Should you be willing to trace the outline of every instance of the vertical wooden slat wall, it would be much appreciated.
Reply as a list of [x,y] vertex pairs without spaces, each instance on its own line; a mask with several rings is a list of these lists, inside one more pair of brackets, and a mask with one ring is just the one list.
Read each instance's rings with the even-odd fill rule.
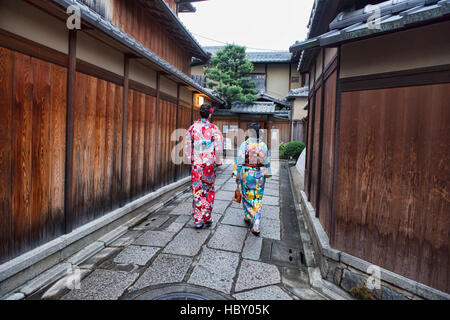
[[[189,76],[191,73],[191,55],[173,36],[163,25],[159,24],[157,20],[145,10],[143,10],[142,5],[137,0],[113,0],[114,14],[111,22],[139,41],[145,46],[170,63],[178,69]],[[148,5],[152,5],[150,2]]]
[[67,69],[51,63],[0,47],[0,102],[0,109],[2,116],[0,122],[1,143],[0,150],[0,174],[2,183],[0,188],[1,214],[0,230],[1,236],[0,263],[5,261],[64,233],[64,195],[66,96]]
[[333,180],[334,158],[334,143],[335,121],[336,89],[337,73],[336,71],[324,82],[324,99],[323,122],[323,139],[321,147],[322,151],[320,185],[320,194],[318,194],[319,200],[318,199],[319,217],[321,223],[328,235],[330,235],[331,227],[331,218],[333,195]]
[[442,137],[450,137],[450,112],[448,107],[450,84],[429,85],[347,92],[343,92],[341,104],[339,166],[336,220],[336,247],[349,253],[442,291],[449,292],[449,249],[448,234],[449,226],[447,188],[450,177],[450,143]]
[[[93,69],[86,73],[80,69],[79,62],[73,64],[74,78],[70,79],[65,59],[69,57],[48,49],[31,50],[24,48],[25,54],[0,46],[0,143],[0,216],[0,264],[98,218],[125,204],[158,188],[190,175],[190,166],[182,163],[177,171],[170,155],[177,142],[171,140],[171,134],[177,127],[177,111],[178,115],[178,127],[186,129],[191,125],[193,106],[187,103],[174,103],[175,98],[149,93],[153,90],[124,89],[124,81],[114,76],[109,77],[107,71]],[[73,113],[72,119],[67,112],[69,104],[68,97],[74,97],[71,106]],[[73,141],[72,152],[67,152],[67,141]],[[66,176],[72,179],[69,187],[66,182]],[[68,90],[68,83],[73,83],[73,90]],[[66,128],[68,117],[72,125]],[[66,189],[72,191],[67,198]],[[33,56],[37,53],[41,55],[39,59]],[[158,103],[160,112],[156,110]]]

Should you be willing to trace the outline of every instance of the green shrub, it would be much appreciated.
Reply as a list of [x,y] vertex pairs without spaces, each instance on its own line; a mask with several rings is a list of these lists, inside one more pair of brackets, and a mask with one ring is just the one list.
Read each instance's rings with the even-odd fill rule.
[[281,142],[279,146],[279,149],[280,157],[285,157],[285,150],[287,143],[285,143]]
[[280,148],[280,156],[289,158],[291,157],[295,160],[297,161],[300,156],[300,155],[305,148],[306,147],[304,143],[299,141],[293,141],[283,145],[283,151],[281,151],[281,145]]

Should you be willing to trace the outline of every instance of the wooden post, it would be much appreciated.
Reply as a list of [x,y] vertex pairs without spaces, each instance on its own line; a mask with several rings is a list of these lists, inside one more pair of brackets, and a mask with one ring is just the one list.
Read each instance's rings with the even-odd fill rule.
[[316,187],[317,188],[316,197],[316,216],[318,219],[320,212],[320,199],[321,185],[322,169],[323,147],[323,141],[324,121],[325,87],[325,79],[324,75],[325,63],[325,58],[324,60],[325,52],[322,48],[322,54],[321,89],[321,96],[320,115],[319,144],[318,175],[318,179]]
[[126,169],[127,162],[126,159],[127,137],[127,121],[128,123],[127,114],[128,107],[129,75],[129,56],[125,54],[124,65],[124,74],[123,97],[123,104],[122,109],[123,107],[122,115],[123,113],[122,132],[122,150],[121,173],[121,193],[120,206],[124,205],[126,201],[125,187]]
[[192,97],[192,101],[191,116],[191,123],[192,125],[194,120],[193,117],[195,102],[195,92],[193,92]]
[[332,197],[331,224],[330,239],[330,245],[334,246],[336,239],[336,217],[337,195],[338,169],[339,161],[338,163],[339,147],[340,125],[341,103],[341,91],[339,77],[340,79],[340,72],[341,50],[341,46],[338,47],[337,60],[336,96],[335,115],[335,125],[334,148],[333,178]]
[[161,73],[157,71],[156,77],[157,75],[156,82],[156,96],[155,117],[155,131],[154,152],[154,166],[155,188],[160,186],[156,184],[156,177],[158,177],[158,155],[159,131],[159,119],[160,97],[160,83]]
[[[176,124],[175,129],[177,130],[179,127],[179,118],[180,100],[180,92],[181,86],[178,82],[177,87],[177,97],[176,116]],[[181,166],[177,164],[176,166],[175,164],[174,181],[174,182],[177,181],[180,167]]]
[[77,30],[69,30],[69,60],[67,76],[67,100],[66,123],[66,143],[65,166],[65,197],[64,201],[65,205],[65,212],[64,216],[65,224],[64,228],[66,234],[71,232],[73,228],[73,179],[74,175],[73,168],[74,134],[74,115],[75,101],[76,79],[76,57],[77,35]]

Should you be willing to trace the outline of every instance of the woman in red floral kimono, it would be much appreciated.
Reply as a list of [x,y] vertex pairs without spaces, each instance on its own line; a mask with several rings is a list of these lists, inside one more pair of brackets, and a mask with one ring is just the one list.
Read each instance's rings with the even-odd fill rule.
[[211,216],[215,195],[214,185],[216,176],[215,172],[215,168],[222,165],[223,137],[219,129],[213,124],[209,120],[213,112],[213,110],[209,104],[203,104],[200,110],[201,119],[195,122],[188,130],[186,134],[185,154],[192,164],[192,179],[193,201],[193,213],[196,228],[202,228],[203,225],[208,226],[213,222]]

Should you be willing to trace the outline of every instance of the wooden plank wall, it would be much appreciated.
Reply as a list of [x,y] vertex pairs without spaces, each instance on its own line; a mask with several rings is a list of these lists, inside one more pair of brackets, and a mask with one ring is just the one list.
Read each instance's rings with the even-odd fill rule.
[[339,166],[336,223],[336,247],[358,257],[372,262],[385,268],[445,292],[450,292],[449,257],[450,204],[448,185],[450,178],[450,110],[448,106],[450,99],[450,84],[439,84],[347,92],[342,93],[339,147]]
[[323,122],[323,129],[322,156],[320,168],[321,172],[320,179],[320,190],[317,210],[322,225],[329,236],[331,233],[331,221],[333,194],[333,182],[334,160],[334,148],[335,126],[335,116],[337,72],[336,71],[324,82],[324,99]]
[[279,133],[280,143],[283,142],[283,143],[290,142],[291,140],[290,131],[291,133],[291,125],[289,121],[287,120],[274,120],[272,124],[271,129],[275,128],[279,130]]
[[64,194],[66,90],[67,69],[35,58],[0,47],[0,115],[0,185],[0,263],[63,234],[64,230]]
[[[177,106],[175,97],[161,97],[159,105],[159,118],[156,120],[156,101],[155,92],[141,84],[142,89],[128,89],[126,135],[126,156],[122,165],[122,138],[124,89],[115,75],[109,82],[107,73],[92,68],[89,74],[76,72],[73,130],[73,183],[72,187],[73,207],[68,228],[66,224],[65,191],[66,148],[67,68],[37,58],[0,47],[0,147],[0,237],[0,264],[102,216],[123,205],[156,189],[190,175],[190,166],[182,163],[177,172],[171,158],[171,153],[177,142],[171,140],[171,134],[177,127]],[[184,102],[178,109],[178,127],[186,129],[191,125],[192,106]],[[157,129],[159,134],[157,156],[154,149]],[[123,164],[125,168],[125,179],[122,190],[121,172]],[[154,168],[157,163],[159,169],[156,177]]]
[[322,100],[322,86],[315,92],[315,107],[314,118],[310,121],[314,121],[313,126],[314,126],[313,135],[313,139],[312,150],[309,151],[312,152],[311,165],[311,179],[310,200],[314,208],[317,208],[318,203],[317,199],[318,191],[318,186],[319,169],[320,138],[321,113],[323,109]]
[[191,71],[191,54],[179,44],[164,26],[160,24],[147,12],[142,7],[136,0],[114,0],[114,13],[112,22],[121,29],[139,41],[145,46],[190,77]]
[[[179,113],[178,128],[182,128],[187,130],[191,125],[191,120],[192,106],[191,106],[186,103],[182,102],[178,111]],[[177,177],[178,179],[181,178],[185,177],[191,174],[190,164],[188,163],[183,163],[178,166]],[[183,156],[183,154],[184,150],[180,150],[180,155]],[[183,140],[184,142],[184,138],[183,136]],[[180,140],[181,142],[181,137]]]

